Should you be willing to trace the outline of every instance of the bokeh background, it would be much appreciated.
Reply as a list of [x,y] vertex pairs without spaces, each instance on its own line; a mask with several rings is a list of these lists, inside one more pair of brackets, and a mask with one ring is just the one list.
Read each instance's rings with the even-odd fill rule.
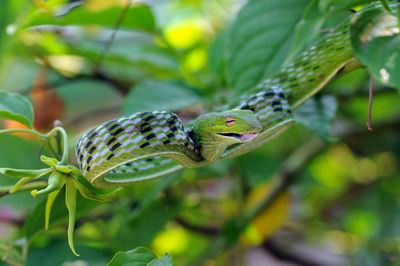
[[[398,91],[375,82],[372,114],[373,132],[367,131],[369,73],[363,68],[336,80],[318,94],[315,101],[323,104],[323,111],[310,106],[297,113],[299,122],[281,135],[255,151],[233,159],[198,169],[186,169],[162,178],[125,187],[112,202],[99,203],[79,198],[75,243],[80,257],[75,257],[68,247],[66,237],[66,210],[60,197],[49,231],[44,231],[37,219],[44,219],[39,213],[43,198],[32,198],[28,192],[1,196],[0,201],[0,265],[25,262],[29,265],[104,265],[116,252],[146,246],[159,256],[170,253],[176,265],[399,265],[400,241],[400,96]],[[296,26],[312,1],[274,1],[208,0],[161,0],[145,1],[103,0],[70,1],[62,0],[1,0],[0,5],[0,89],[29,96],[34,106],[36,130],[45,131],[53,127],[54,120],[59,120],[68,132],[71,142],[71,152],[81,134],[98,124],[116,117],[153,109],[174,111],[186,122],[205,112],[217,109],[229,103],[233,98],[278,69],[284,61],[294,39]],[[35,138],[27,135],[0,135],[0,167],[37,168],[42,166],[37,156],[41,144]],[[240,233],[234,223],[271,193],[281,181],[287,182],[272,202]],[[324,28],[333,27],[351,13],[346,8],[325,22]],[[17,128],[23,125],[1,119],[1,128]],[[0,186],[12,185],[16,181],[0,175]],[[218,244],[221,239],[232,241],[228,245]],[[311,120],[316,122],[307,128],[303,124]],[[245,72],[256,65],[255,71]]]

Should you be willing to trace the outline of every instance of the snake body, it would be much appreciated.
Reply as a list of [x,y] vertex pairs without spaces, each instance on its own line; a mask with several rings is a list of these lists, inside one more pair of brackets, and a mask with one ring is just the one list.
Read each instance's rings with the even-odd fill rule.
[[[293,122],[292,110],[298,107],[318,91],[341,72],[347,72],[360,67],[358,60],[354,57],[350,43],[348,31],[349,22],[346,21],[333,30],[329,32],[317,43],[298,56],[292,63],[283,68],[273,76],[263,81],[243,95],[239,101],[230,107],[231,111],[202,116],[195,120],[192,125],[185,128],[182,122],[176,114],[164,111],[142,112],[107,122],[84,134],[77,143],[76,150],[76,156],[84,177],[97,187],[110,187],[128,185],[137,181],[158,177],[185,167],[199,167],[247,152],[263,144],[289,127]],[[200,123],[207,122],[210,126],[219,119],[224,118],[227,122],[233,113],[234,119],[251,125],[257,132],[257,136],[250,138],[243,138],[248,132],[242,131],[244,127],[230,131],[229,124],[221,125],[223,131],[213,135],[216,139],[202,136],[206,130],[198,130],[207,127]],[[249,112],[258,122],[260,127],[242,116],[249,117]]]

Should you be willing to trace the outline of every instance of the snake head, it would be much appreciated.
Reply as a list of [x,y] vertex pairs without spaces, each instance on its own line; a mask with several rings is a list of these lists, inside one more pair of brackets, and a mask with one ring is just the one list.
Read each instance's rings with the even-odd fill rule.
[[246,142],[250,141],[256,137],[262,129],[262,126],[252,111],[248,110],[234,110],[216,113],[211,113],[200,116],[194,123],[194,130],[197,140],[201,147],[201,155],[207,160],[216,160],[222,152],[228,147],[233,144]]

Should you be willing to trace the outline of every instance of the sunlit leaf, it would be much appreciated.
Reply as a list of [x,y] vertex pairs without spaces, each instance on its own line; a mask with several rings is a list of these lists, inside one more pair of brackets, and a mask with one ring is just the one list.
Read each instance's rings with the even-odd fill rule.
[[[69,25],[95,25],[109,27],[113,27],[115,24],[124,7],[117,6],[102,10],[89,10],[83,7],[78,7],[74,8],[64,15],[60,16],[53,16],[39,12],[32,15],[28,20],[27,24],[24,25],[25,27],[43,25],[58,25],[62,26]],[[120,25],[121,28],[130,29],[139,29],[149,31],[155,31],[155,22],[153,14],[150,8],[144,5],[134,5],[128,9]]]
[[227,52],[228,64],[227,70],[228,78],[231,87],[239,94],[255,85],[267,76],[271,75],[277,71],[289,49],[293,39],[293,35],[296,25],[300,19],[305,6],[310,1],[306,0],[289,0],[285,1],[277,0],[263,1],[251,0],[243,7],[237,16],[235,21],[231,27],[227,43],[229,48]]
[[155,260],[151,261],[148,266],[173,266],[173,261],[171,256],[167,253],[162,258]]
[[380,9],[372,9],[363,13],[352,21],[350,28],[351,32],[351,43],[358,59],[365,65],[375,78],[388,85],[400,89],[400,47],[399,26],[398,17]]
[[373,2],[372,0],[312,0],[307,6],[303,14],[301,19],[296,26],[295,32],[295,36],[293,44],[287,57],[285,63],[291,62],[296,55],[297,55],[306,47],[307,43],[316,38],[317,38],[320,33],[322,27],[327,19],[335,15],[341,11],[346,11],[348,15],[353,14],[348,10],[352,7]]
[[33,108],[29,100],[25,97],[21,95],[10,93],[4,92],[0,92],[0,118],[3,118],[17,121],[25,125],[30,128],[32,127],[33,119]]
[[139,247],[132,250],[127,251],[123,252],[121,251],[115,254],[111,261],[106,265],[109,266],[165,266],[173,266],[172,259],[168,253],[162,259],[158,259],[156,255],[148,249],[144,247]]
[[309,41],[316,37],[322,26],[324,22],[325,18],[325,14],[320,10],[319,6],[320,0],[312,0],[307,6],[305,10],[301,19],[296,26],[295,31],[295,36],[293,44],[289,53],[286,59],[286,62],[291,62],[296,55],[304,48],[308,41]]

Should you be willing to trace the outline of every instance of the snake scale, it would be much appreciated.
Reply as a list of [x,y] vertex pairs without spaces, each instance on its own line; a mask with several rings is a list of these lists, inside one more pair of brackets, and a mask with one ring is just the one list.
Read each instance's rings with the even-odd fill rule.
[[263,81],[246,93],[236,105],[231,105],[230,110],[202,115],[185,128],[179,117],[175,113],[164,111],[141,112],[119,118],[105,123],[84,134],[79,140],[76,146],[76,156],[84,177],[96,187],[111,187],[127,185],[137,181],[158,177],[185,167],[199,167],[247,152],[263,144],[286,129],[294,122],[292,111],[321,89],[340,72],[348,72],[361,66],[352,51],[348,32],[349,20],[327,33],[315,44],[301,54],[290,64],[280,69],[275,75]]

